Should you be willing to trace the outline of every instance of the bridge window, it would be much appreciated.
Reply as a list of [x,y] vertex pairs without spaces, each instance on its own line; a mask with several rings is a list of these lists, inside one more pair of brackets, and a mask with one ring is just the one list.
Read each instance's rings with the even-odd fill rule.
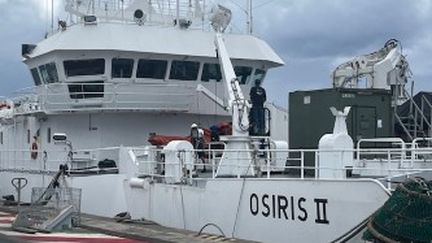
[[259,80],[261,83],[264,79],[266,74],[266,71],[261,69],[256,69],[254,75],[254,80],[252,81],[256,82],[254,81]]
[[112,78],[131,78],[133,69],[134,61],[133,59],[115,58],[113,59],[112,60]]
[[136,77],[139,78],[160,79],[164,79],[165,77],[166,72],[168,64],[168,62],[163,60],[140,59],[138,63],[137,73]]
[[37,69],[38,68],[34,68],[30,70],[31,72],[31,74],[33,78],[35,85],[38,86],[42,84],[41,77],[40,79],[39,73]]
[[206,63],[205,65],[204,63],[203,70],[201,80],[204,82],[209,82],[210,80],[214,80],[218,82],[219,82],[222,80],[222,76],[219,64],[210,64]]
[[56,66],[54,62],[52,62],[47,64],[39,66],[39,71],[41,75],[44,82],[47,83],[53,83],[58,82],[58,77],[57,70]]
[[252,68],[250,67],[240,66],[236,66],[234,69],[236,75],[239,81],[239,83],[243,85],[248,83],[252,73]]
[[197,80],[199,69],[200,63],[198,62],[186,61],[173,61],[171,66],[170,75],[170,79],[180,80],[187,81],[193,81]]
[[63,62],[64,67],[66,76],[68,77],[79,76],[101,75],[105,74],[105,59],[99,58],[101,59],[97,59],[75,60],[68,60]]
[[102,81],[92,81],[90,82],[85,82],[74,84],[68,84],[68,87],[71,99],[83,99],[100,98],[104,97],[104,82]]

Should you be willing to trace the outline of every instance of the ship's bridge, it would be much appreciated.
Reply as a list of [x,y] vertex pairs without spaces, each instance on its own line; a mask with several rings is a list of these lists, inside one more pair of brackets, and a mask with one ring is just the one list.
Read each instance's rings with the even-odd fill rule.
[[[227,114],[219,105],[216,109],[215,97],[222,99],[225,95],[223,82],[214,43],[215,33],[172,26],[149,26],[116,22],[101,22],[93,18],[91,23],[83,21],[69,26],[62,26],[58,32],[50,36],[35,46],[23,45],[24,62],[30,69],[35,85],[32,99],[38,112],[60,112],[94,110],[117,110],[183,112],[205,114]],[[283,65],[283,61],[264,41],[251,35],[225,34],[225,42],[244,93],[248,94],[251,87],[256,79],[263,80],[268,69]],[[197,91],[198,85],[205,88]]]

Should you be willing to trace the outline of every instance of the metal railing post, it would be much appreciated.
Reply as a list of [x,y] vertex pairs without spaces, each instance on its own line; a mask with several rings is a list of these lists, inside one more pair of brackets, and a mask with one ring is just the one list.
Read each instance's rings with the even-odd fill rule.
[[[424,97],[422,94],[421,101],[421,112],[424,113],[424,105],[425,107],[424,102]],[[421,119],[420,126],[422,130],[423,132],[424,130],[424,119]]]
[[300,174],[301,179],[304,179],[304,173],[305,175],[304,170],[304,152],[305,151],[301,150],[300,158],[301,162],[300,160],[301,166],[301,176]]
[[390,171],[391,167],[391,151],[389,150],[387,150],[387,159],[388,167],[388,171]]
[[271,152],[267,151],[267,160],[266,158],[267,162],[266,164],[267,168],[266,170],[267,172],[267,176],[268,180],[270,177],[270,153]]
[[[240,163],[238,163],[236,164],[237,170],[237,178],[240,179],[241,177],[240,173],[242,172],[240,170],[241,166],[240,168]],[[237,151],[236,153],[238,153]],[[240,159],[242,159],[241,157]]]
[[319,151],[315,151],[314,154],[315,152],[315,179],[318,179],[319,175],[319,169],[318,171],[319,163]]

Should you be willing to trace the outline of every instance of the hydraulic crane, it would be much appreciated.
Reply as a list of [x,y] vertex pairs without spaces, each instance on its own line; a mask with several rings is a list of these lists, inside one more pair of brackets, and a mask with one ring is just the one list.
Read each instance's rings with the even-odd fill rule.
[[252,155],[250,151],[251,142],[249,135],[249,113],[250,105],[243,95],[242,91],[227,50],[222,34],[228,25],[231,19],[231,11],[223,6],[217,5],[213,10],[211,21],[213,27],[216,32],[215,39],[215,45],[224,82],[227,95],[227,110],[231,111],[232,117],[232,136],[226,137],[226,145],[224,154],[221,160],[216,174],[217,176],[250,175],[254,174],[252,163]]
[[[391,40],[387,41],[383,48],[375,52],[357,57],[338,66],[332,73],[333,86],[336,88],[362,88],[383,89],[392,90],[394,97],[394,105],[398,105],[407,100],[407,97],[405,87],[411,74],[408,63],[405,57],[402,53],[402,48],[400,42],[392,38]],[[363,80],[367,81],[365,86],[361,87],[361,81]]]

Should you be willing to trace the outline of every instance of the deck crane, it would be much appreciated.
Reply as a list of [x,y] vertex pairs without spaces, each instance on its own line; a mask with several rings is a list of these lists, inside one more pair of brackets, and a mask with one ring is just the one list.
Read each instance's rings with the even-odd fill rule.
[[218,57],[228,99],[227,110],[231,111],[233,127],[232,136],[226,137],[226,143],[225,152],[220,162],[216,175],[221,176],[246,175],[253,175],[252,156],[249,150],[251,142],[249,136],[249,113],[250,105],[247,99],[245,99],[224,42],[223,34],[231,19],[232,14],[230,10],[222,6],[218,5],[212,9],[213,14],[211,18],[211,24],[216,32],[215,39],[216,52]]
[[407,98],[405,87],[411,74],[408,63],[405,57],[402,53],[402,48],[400,42],[394,39],[390,39],[380,50],[365,55],[359,56],[338,66],[332,73],[333,86],[336,88],[360,88],[360,80],[366,80],[366,88],[392,90],[394,100],[393,105],[399,105],[408,99]]
[[[216,31],[215,42],[216,48],[222,75],[227,93],[228,99],[226,108],[232,113],[233,132],[233,136],[249,136],[249,122],[248,118],[249,114],[250,104],[248,100],[244,96],[240,86],[239,81],[236,75],[225,45],[223,37],[223,32],[228,21],[222,19],[221,17],[215,17],[212,23]],[[221,6],[217,9],[224,12],[222,13],[218,13],[230,18],[231,14],[231,11]],[[216,24],[215,19],[219,18],[223,23]]]
[[[197,89],[222,107],[231,112],[232,120],[232,136],[220,137],[225,143],[224,152],[220,161],[216,172],[216,176],[226,176],[230,177],[235,176],[253,176],[256,174],[255,170],[259,167],[265,166],[269,172],[279,172],[284,170],[287,155],[282,153],[278,154],[279,160],[275,154],[268,152],[266,159],[259,159],[255,158],[257,146],[265,140],[269,149],[287,149],[288,145],[286,141],[277,141],[267,137],[253,137],[249,136],[249,113],[251,105],[242,92],[239,81],[236,75],[226,47],[223,34],[230,22],[232,14],[230,10],[217,4],[212,10],[211,24],[215,31],[215,39],[216,55],[218,59],[227,96],[227,102],[224,102],[209,90],[202,86],[198,86]],[[275,166],[271,168],[268,166]]]

